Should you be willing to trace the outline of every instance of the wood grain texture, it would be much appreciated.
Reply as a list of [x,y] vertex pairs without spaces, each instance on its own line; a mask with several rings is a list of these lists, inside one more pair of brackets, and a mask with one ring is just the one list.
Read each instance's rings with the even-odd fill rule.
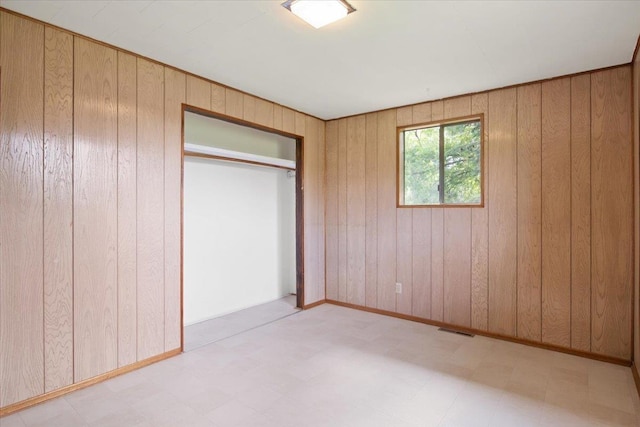
[[305,124],[305,129],[307,134],[304,140],[304,154],[303,159],[304,165],[303,169],[304,177],[304,243],[304,304],[315,302],[318,284],[318,257],[316,241],[317,221],[317,201],[316,197],[317,189],[317,152],[318,148],[317,139],[317,124],[312,118],[308,117]]
[[511,336],[516,335],[516,284],[517,254],[516,221],[517,210],[516,199],[517,195],[516,148],[516,88],[489,92],[489,116],[487,125],[491,141],[488,148],[488,190],[487,195],[490,200],[489,209],[489,226],[488,315],[488,331]]
[[[413,233],[412,262],[412,293],[413,297],[412,308],[412,315],[427,318],[431,318],[431,295],[432,291],[431,282],[431,268],[432,264],[431,255],[431,221],[432,209],[422,208],[413,210],[413,218],[412,229]],[[432,107],[431,103],[425,103],[412,106],[412,124],[426,123],[432,121]]]
[[432,121],[436,121],[444,119],[444,101],[436,101],[431,103],[431,119]]
[[542,98],[542,117],[543,123],[541,144],[542,154],[542,279],[542,342],[570,347],[571,261],[571,153],[570,149],[571,97],[570,78],[543,82],[541,90]]
[[164,352],[165,328],[164,241],[164,159],[165,155],[164,138],[164,128],[157,125],[164,122],[164,67],[139,58],[137,62],[138,83],[137,88],[137,129],[138,134],[137,143],[137,285],[138,292],[137,305],[137,358],[141,360]]
[[413,270],[413,233],[412,229],[413,221],[413,209],[396,209],[396,282],[401,284],[402,288],[402,292],[396,295],[396,312],[410,315],[412,311],[412,301],[413,297],[412,292]]
[[[412,287],[413,275],[412,271],[413,267],[413,258],[412,254],[413,250],[412,234],[413,218],[413,209],[396,209],[396,282],[401,283],[402,289],[402,293],[396,295],[396,306],[395,311],[404,314],[411,314],[413,303]],[[396,108],[396,126],[407,126],[413,124],[413,106]]]
[[431,234],[431,320],[444,321],[444,209],[436,209],[432,209]]
[[182,175],[182,104],[185,100],[186,80],[184,73],[165,67],[164,72],[164,325],[164,351],[167,352],[180,347],[182,330],[181,313],[181,218],[182,214],[181,201]]
[[244,98],[243,94],[233,89],[225,88],[225,114],[229,116],[241,119],[243,118],[244,110],[243,101],[244,103]]
[[396,276],[396,144],[396,113],[394,109],[378,112],[377,146],[378,150],[377,175],[377,196],[378,202],[377,237],[378,274],[377,287],[378,303],[377,308],[385,310],[394,311],[396,307],[395,280]]
[[44,391],[48,392],[73,383],[73,236],[72,232],[73,212],[73,168],[73,37],[67,33],[47,27],[45,31],[44,72],[44,259]]
[[[444,210],[443,278],[444,300],[443,318],[445,322],[467,327],[471,327],[471,208],[456,208]],[[471,96],[463,96],[444,101],[444,119],[452,119],[471,115]]]
[[[444,311],[444,212],[442,208],[436,209],[432,209],[431,234],[432,238],[431,245],[431,320],[443,321]],[[431,102],[431,120],[435,121],[444,119],[444,101]]]
[[[255,121],[259,124],[268,127],[273,128],[273,103],[266,101],[262,99],[258,98],[256,101],[255,110],[256,108],[255,117]],[[307,118],[311,118],[309,115]]]
[[471,321],[472,327],[481,330],[487,330],[488,324],[488,223],[488,214],[491,201],[487,194],[489,186],[488,182],[489,178],[488,168],[489,162],[489,147],[491,143],[488,131],[488,93],[472,95],[471,107],[473,114],[484,114],[484,145],[482,154],[483,158],[483,177],[485,196],[483,208],[474,208],[471,212],[472,219],[471,258],[472,269],[471,274]]
[[326,178],[325,221],[326,227],[325,236],[326,258],[326,299],[338,300],[338,261],[339,257],[338,204],[338,121],[334,120],[326,123]]
[[319,183],[318,177],[319,173],[318,166],[319,138],[319,121],[311,117],[306,117],[305,129],[306,135],[304,142],[304,228],[305,282],[305,305],[318,301],[320,282],[320,264],[322,260],[320,256],[318,242],[320,238],[318,231],[318,199]]
[[115,50],[80,38],[74,38],[74,381],[81,381],[117,368],[117,196],[117,177],[118,173],[117,152],[117,54]]
[[211,84],[206,80],[190,75],[186,76],[186,103],[193,106],[207,110],[210,110],[212,105],[212,91]]
[[3,12],[0,16],[0,65],[2,72],[0,88],[0,204],[2,211],[0,218],[0,387],[0,408],[45,392],[43,334],[43,122],[44,29],[42,25]]
[[243,94],[243,119],[250,122],[256,122],[256,99],[253,95]]
[[317,119],[318,127],[317,172],[317,178],[318,186],[315,196],[317,200],[317,218],[316,241],[318,257],[317,263],[318,267],[318,285],[316,291],[317,292],[315,301],[322,301],[326,298],[325,289],[326,280],[325,271],[326,260],[325,237],[325,206],[326,184],[325,170],[326,162],[325,153],[326,155],[326,122]]
[[[210,110],[219,113],[224,114],[226,110],[226,91],[224,87],[215,83],[211,83],[211,105]],[[164,74],[167,74],[166,70]]]
[[[377,201],[378,194],[377,187],[378,148],[377,144],[378,122],[378,116],[376,112],[365,116],[366,125],[365,136],[365,224],[366,229],[365,234],[365,305],[368,307],[377,307],[377,281],[378,275],[377,268],[378,264],[377,253],[377,220],[378,216]],[[327,157],[327,167],[329,167],[329,160]],[[329,188],[327,188],[327,197],[329,194]]]
[[[634,113],[633,120],[634,126],[633,130],[634,138],[634,204],[635,209],[634,214],[635,231],[634,254],[634,325],[634,367],[636,374],[640,374],[639,368],[640,360],[640,54],[636,54],[635,60],[633,64],[633,87],[634,91],[633,96]],[[636,383],[636,387],[640,389],[640,375],[635,375]]]
[[517,204],[517,227],[518,249],[517,282],[517,336],[534,341],[541,341],[541,260],[542,252],[541,205],[542,192],[541,174],[541,84],[517,87],[517,158],[518,170],[517,189],[518,193]]
[[591,313],[591,274],[590,270],[591,242],[591,174],[590,164],[591,156],[591,140],[590,123],[591,119],[590,100],[590,75],[583,75],[571,78],[571,348],[590,352],[591,344],[591,327],[590,323]]
[[118,189],[117,193],[118,201],[118,277],[118,367],[126,366],[137,361],[137,257],[136,251],[137,237],[137,218],[136,214],[137,204],[137,110],[137,59],[133,56],[118,51]]
[[414,123],[413,118],[413,106],[409,106],[396,109],[396,124],[398,127],[411,125]]
[[631,354],[631,286],[633,270],[631,261],[632,245],[632,187],[630,179],[632,175],[631,118],[629,97],[630,91],[630,67],[621,67],[615,69],[598,72],[591,75],[591,157],[592,201],[591,211],[592,235],[591,275],[592,281],[592,323],[591,348],[593,352],[629,359]]
[[412,108],[412,118],[414,124],[427,123],[432,120],[432,103],[424,103],[422,104],[414,105]]
[[287,107],[282,107],[282,130],[289,133],[295,134],[295,125],[296,127],[295,118],[295,112]]
[[347,236],[347,289],[346,302],[358,305],[365,305],[365,264],[366,250],[365,219],[366,215],[365,198],[365,146],[366,120],[364,114],[347,119],[346,158],[346,204],[347,226],[346,230]]
[[431,221],[432,209],[421,209],[413,209],[412,222],[412,310],[411,314],[418,317],[431,318]]
[[444,254],[443,265],[444,303],[443,318],[444,322],[467,327],[471,327],[471,210],[468,208],[444,209]]
[[347,245],[347,145],[347,119],[342,119],[338,121],[338,178],[337,182],[338,198],[338,301],[347,302],[347,258],[348,260]]
[[294,115],[295,121],[294,135],[295,134],[304,137],[306,134],[305,124],[306,125],[305,115],[301,113],[296,111]]
[[273,109],[273,127],[278,130],[282,130],[283,109],[282,105],[274,104]]
[[471,104],[472,96],[462,96],[460,97],[452,98],[444,101],[444,119],[450,119],[467,116],[471,114]]

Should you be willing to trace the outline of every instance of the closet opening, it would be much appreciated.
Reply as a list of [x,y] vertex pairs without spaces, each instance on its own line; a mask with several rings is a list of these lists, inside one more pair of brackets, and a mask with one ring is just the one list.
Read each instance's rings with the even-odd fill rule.
[[183,104],[182,214],[182,351],[188,351],[296,313],[302,308],[304,299],[303,243],[303,138],[242,120]]

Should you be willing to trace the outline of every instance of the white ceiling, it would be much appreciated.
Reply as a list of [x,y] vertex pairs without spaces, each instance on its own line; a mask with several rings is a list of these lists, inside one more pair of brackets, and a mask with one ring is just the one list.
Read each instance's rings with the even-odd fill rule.
[[640,1],[410,1],[354,0],[349,2],[358,10],[341,21],[316,30],[280,6],[281,0],[191,1],[92,1],[50,0],[44,1],[0,0],[2,6],[157,60],[324,119],[328,119],[499,87],[630,62],[640,30]]

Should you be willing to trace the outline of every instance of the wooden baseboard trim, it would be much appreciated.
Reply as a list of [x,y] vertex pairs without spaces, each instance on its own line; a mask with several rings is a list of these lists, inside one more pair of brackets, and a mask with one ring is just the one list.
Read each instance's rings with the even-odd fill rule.
[[326,303],[327,301],[323,299],[313,303],[305,305],[301,308],[304,310],[307,310],[318,306]]
[[444,327],[458,331],[499,339],[516,343],[574,355],[605,362],[625,366],[631,366],[631,361],[614,357],[588,352],[553,345],[509,336],[447,323],[399,313],[351,304],[327,299],[326,303],[359,310],[384,315],[439,327]]
[[149,358],[108,372],[43,394],[0,408],[0,417],[8,415],[61,396],[87,387],[141,368],[177,355],[182,352],[182,348],[178,348]]
[[639,396],[640,398],[640,373],[638,370],[638,365],[636,365],[633,361],[631,368],[634,380],[635,385]]

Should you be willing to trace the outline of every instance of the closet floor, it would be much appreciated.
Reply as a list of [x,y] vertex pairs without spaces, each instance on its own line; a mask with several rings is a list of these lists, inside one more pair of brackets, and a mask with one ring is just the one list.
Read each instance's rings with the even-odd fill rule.
[[187,352],[203,346],[238,334],[272,322],[294,314],[300,311],[296,306],[296,295],[289,295],[280,299],[256,306],[245,309],[219,317],[184,327],[184,351]]

